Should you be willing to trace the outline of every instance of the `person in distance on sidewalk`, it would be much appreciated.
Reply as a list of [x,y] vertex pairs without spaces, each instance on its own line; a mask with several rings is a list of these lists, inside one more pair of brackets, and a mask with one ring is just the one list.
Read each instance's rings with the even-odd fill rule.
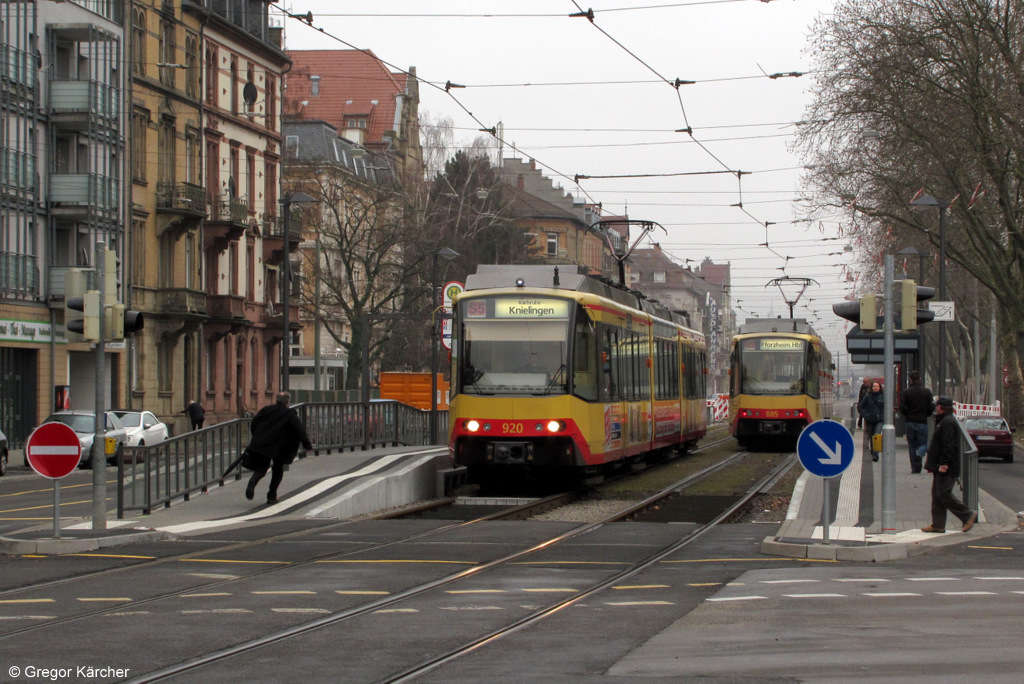
[[927,419],[934,411],[934,399],[931,391],[921,383],[919,371],[910,371],[909,376],[910,385],[902,394],[900,405],[900,412],[904,416],[906,433],[908,444],[911,469],[911,473],[920,473],[928,441]]
[[928,448],[924,469],[933,474],[931,514],[932,524],[921,529],[925,533],[944,533],[948,511],[952,513],[963,522],[962,531],[967,532],[974,526],[978,515],[956,498],[952,491],[960,472],[959,429],[956,422],[952,398],[943,395],[936,401],[936,412],[937,418],[933,437]]
[[250,500],[254,499],[255,487],[270,466],[272,472],[267,498],[269,504],[276,503],[278,488],[283,478],[284,466],[293,462],[300,443],[307,451],[313,448],[296,410],[289,406],[290,396],[289,392],[279,392],[276,397],[276,402],[264,407],[253,417],[250,427],[252,435],[250,442],[246,449],[253,461],[253,473],[248,483],[245,493],[246,498]]

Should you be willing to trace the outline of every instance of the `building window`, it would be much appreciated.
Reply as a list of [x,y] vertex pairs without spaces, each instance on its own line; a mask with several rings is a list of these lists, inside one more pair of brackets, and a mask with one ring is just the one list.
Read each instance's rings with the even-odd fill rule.
[[299,136],[291,135],[286,136],[285,153],[287,158],[292,159],[297,159],[299,156]]
[[163,392],[167,392],[172,391],[173,387],[172,381],[174,373],[174,352],[175,346],[173,341],[163,341],[158,343],[158,354],[159,358],[158,369],[158,389]]
[[217,343],[212,340],[208,340],[206,344],[206,351],[204,363],[205,372],[204,383],[207,388],[214,388],[215,380],[215,364],[217,349]]
[[264,345],[264,358],[265,374],[267,381],[267,391],[271,391],[274,386],[274,380],[276,376],[275,359],[273,352],[273,345],[269,343]]
[[255,246],[250,244],[247,248],[246,269],[247,267],[245,299],[252,302],[255,298],[255,274],[256,270],[255,255]]
[[192,34],[187,35],[185,47],[185,64],[187,68],[186,73],[186,93],[188,97],[194,100],[199,100],[199,81],[198,46],[198,38]]
[[160,258],[158,268],[160,286],[165,288],[174,287],[174,253],[175,241],[173,235],[165,235],[160,237]]
[[175,183],[176,151],[176,135],[174,118],[163,118],[160,128],[158,182],[166,186],[171,186]]
[[147,282],[145,277],[147,261],[145,249],[146,243],[146,221],[135,217],[132,221],[131,252],[131,270],[134,284],[143,285]]
[[174,65],[176,64],[175,47],[175,25],[171,22],[161,22],[160,42],[159,45],[160,61],[167,66],[160,67],[160,82],[169,87],[175,87],[175,82],[176,78],[175,73],[177,69]]
[[133,58],[133,70],[135,74],[144,75],[146,71],[146,16],[144,10],[138,9],[133,14],[132,42]]
[[264,194],[265,200],[264,215],[277,215],[277,185],[278,181],[277,174],[277,167],[276,163],[266,161],[264,178],[265,184],[265,190]]
[[239,258],[239,246],[237,241],[230,243],[229,252],[229,294],[238,296]]
[[208,140],[206,144],[206,187],[208,202],[213,206],[216,202],[220,185],[220,167],[219,144],[215,141]]
[[185,167],[186,175],[185,182],[195,185],[198,185],[200,181],[199,168],[199,155],[198,151],[199,143],[198,135],[194,129],[186,132],[185,140],[186,148],[186,169]]
[[229,194],[233,197],[237,196],[238,192],[238,184],[240,176],[239,149],[236,145],[232,144],[229,155],[230,163]]
[[547,233],[547,256],[556,256],[558,248],[558,233]]
[[250,349],[251,356],[250,369],[250,385],[252,390],[256,391],[258,387],[258,344],[255,336],[251,341],[251,351]]
[[149,120],[149,113],[142,110],[136,110],[133,114],[132,149],[132,176],[134,180],[144,182],[146,178],[146,157],[148,144],[147,139]]
[[200,262],[198,258],[197,249],[197,237],[195,231],[191,231],[185,235],[185,276],[186,278],[185,287],[191,289],[197,289],[198,281],[198,270],[197,266]]
[[666,283],[666,273],[663,271],[655,271],[653,274],[653,282],[658,283]]
[[206,50],[205,75],[205,97],[206,103],[212,106],[216,106],[218,101],[217,95],[218,81],[218,52],[216,47],[209,46]]

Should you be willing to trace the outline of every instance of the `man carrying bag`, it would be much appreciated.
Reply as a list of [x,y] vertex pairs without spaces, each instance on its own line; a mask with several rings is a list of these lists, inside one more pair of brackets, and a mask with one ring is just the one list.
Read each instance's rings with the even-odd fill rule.
[[250,426],[252,437],[243,455],[242,466],[254,471],[245,490],[246,499],[253,500],[257,483],[265,476],[267,469],[271,468],[271,478],[267,496],[268,504],[276,503],[278,488],[283,478],[284,467],[294,461],[300,442],[305,450],[312,450],[312,445],[296,410],[289,406],[290,396],[289,392],[279,392],[276,397],[276,402],[261,409],[253,418]]

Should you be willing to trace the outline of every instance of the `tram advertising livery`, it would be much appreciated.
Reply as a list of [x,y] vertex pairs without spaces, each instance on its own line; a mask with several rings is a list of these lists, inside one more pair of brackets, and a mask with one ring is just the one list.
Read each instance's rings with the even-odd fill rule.
[[812,422],[832,415],[834,391],[834,367],[828,349],[804,319],[747,319],[732,342],[730,381],[730,420],[732,434],[741,446],[749,448],[785,446],[794,448],[803,428]]
[[705,389],[706,351],[703,335],[685,326],[685,318],[630,291],[587,276],[574,266],[480,266],[454,303],[449,445],[456,465],[467,466],[470,480],[487,485],[520,482],[600,481],[607,469],[641,462],[649,456],[691,446],[706,433]]

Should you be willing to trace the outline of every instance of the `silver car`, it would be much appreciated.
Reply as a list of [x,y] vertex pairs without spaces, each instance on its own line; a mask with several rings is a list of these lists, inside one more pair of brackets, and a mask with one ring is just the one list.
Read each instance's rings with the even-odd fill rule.
[[[72,428],[78,435],[82,451],[78,468],[91,468],[94,431],[95,412],[87,410],[67,410],[53,413],[43,422],[61,422]],[[108,450],[106,460],[108,464],[116,464],[118,455],[123,455],[127,439],[126,431],[119,419],[113,412],[106,412],[105,433],[106,438],[113,439],[116,443],[112,453]]]
[[127,439],[127,446],[133,447],[157,444],[166,440],[169,434],[168,426],[162,422],[150,411],[116,409],[112,411],[119,418],[126,431]]

